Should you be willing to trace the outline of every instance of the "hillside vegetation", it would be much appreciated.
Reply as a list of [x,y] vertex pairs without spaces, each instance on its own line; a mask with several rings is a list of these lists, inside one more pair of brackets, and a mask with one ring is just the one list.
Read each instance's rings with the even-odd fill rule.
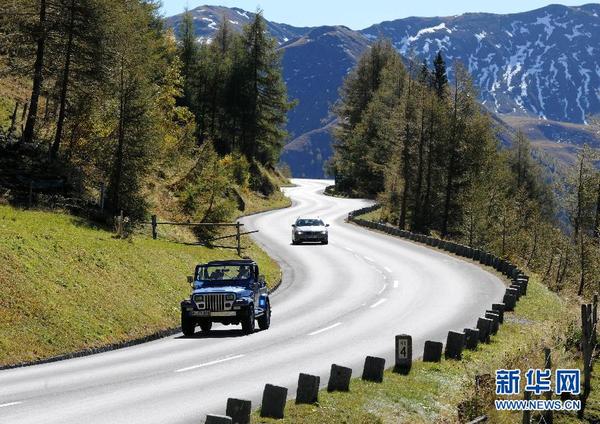
[[411,58],[407,66],[388,41],[379,41],[364,55],[345,81],[336,110],[340,124],[336,131],[338,141],[331,167],[336,177],[336,191],[379,199],[382,206],[377,218],[418,233],[436,234],[470,246],[493,252],[540,274],[546,283],[557,292],[573,292],[589,298],[597,290],[600,271],[600,173],[595,165],[597,154],[585,146],[577,156],[575,165],[559,188],[549,183],[534,156],[539,156],[523,132],[517,132],[509,149],[500,149],[491,118],[477,101],[477,93],[467,69],[458,62],[453,64],[454,82],[449,82],[444,58],[440,51],[432,65],[426,62],[418,65]]
[[[179,302],[190,293],[185,277],[191,274],[196,264],[205,261],[235,257],[235,250],[184,245],[136,235],[127,240],[113,238],[113,233],[90,225],[87,221],[64,214],[20,210],[0,205],[0,322],[0,366],[39,359],[88,348],[97,347],[146,336],[161,330],[177,327],[179,323]],[[254,245],[250,244],[243,254],[257,260],[271,287],[280,280],[280,272],[276,263]]]

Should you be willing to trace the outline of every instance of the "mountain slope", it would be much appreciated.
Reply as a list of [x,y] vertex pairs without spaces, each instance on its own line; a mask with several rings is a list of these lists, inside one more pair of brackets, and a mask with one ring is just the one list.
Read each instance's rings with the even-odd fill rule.
[[[290,112],[287,128],[291,135],[290,143],[286,146],[283,156],[295,176],[324,177],[323,164],[330,156],[332,139],[330,129],[332,121],[331,106],[337,99],[339,89],[347,73],[373,41],[380,37],[389,38],[397,49],[405,55],[415,54],[420,59],[431,61],[439,49],[443,52],[451,75],[454,61],[461,61],[468,67],[479,90],[483,104],[502,120],[533,135],[535,144],[562,161],[571,162],[579,146],[584,142],[600,147],[600,138],[589,135],[584,126],[589,115],[600,113],[600,4],[589,4],[577,7],[553,5],[528,12],[504,15],[472,13],[457,16],[424,18],[414,17],[379,23],[361,31],[354,31],[342,26],[327,26],[315,28],[300,28],[268,21],[269,32],[279,41],[283,54],[283,71],[290,98],[298,100],[298,106]],[[196,30],[200,40],[208,41],[223,18],[227,19],[237,31],[255,15],[237,8],[203,6],[191,11],[197,24]],[[167,24],[176,28],[181,19],[181,14],[167,19]]]
[[[189,10],[195,23],[195,30],[198,40],[202,42],[206,42],[210,40],[223,20],[226,19],[234,31],[241,31],[244,26],[253,20],[255,13],[249,12],[239,8],[229,8],[221,6],[210,6],[206,5]],[[308,32],[311,28],[300,28],[285,24],[281,24],[267,21],[267,26],[270,34],[281,44],[291,40],[302,36]],[[184,14],[179,14],[166,18],[165,22],[167,26],[173,28],[177,34]]]
[[303,37],[282,46],[284,78],[287,85],[289,98],[298,99],[298,105],[289,113],[288,130],[294,135],[299,136],[307,132],[321,127],[333,119],[328,116],[332,105],[338,100],[338,90],[349,70],[353,68],[361,55],[369,47],[367,40],[354,31],[342,26],[322,27],[312,30]]
[[600,113],[600,4],[590,4],[579,7],[570,7],[555,5],[524,13],[504,15],[482,14],[471,14],[442,18],[408,18],[375,25],[361,32],[368,38],[374,39],[380,36],[390,38],[398,50],[405,55],[414,52],[417,56],[431,59],[438,50],[442,51],[450,67],[453,61],[460,61],[467,66],[480,90],[482,100],[489,109],[500,114],[532,116],[547,119],[584,124],[589,113]]

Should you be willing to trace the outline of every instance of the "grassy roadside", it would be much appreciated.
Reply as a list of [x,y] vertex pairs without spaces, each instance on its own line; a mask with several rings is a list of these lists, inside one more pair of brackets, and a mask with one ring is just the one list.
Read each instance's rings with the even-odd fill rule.
[[[229,249],[187,246],[162,240],[152,240],[147,236],[135,235],[129,240],[116,240],[111,232],[91,226],[86,221],[65,214],[20,210],[7,206],[0,206],[0,366],[49,357],[83,349],[98,347],[141,337],[179,325],[179,302],[190,293],[185,278],[197,263],[215,259],[234,258],[236,253]],[[257,260],[270,285],[276,284],[280,277],[280,270],[277,264],[248,239],[245,254]]]
[[[503,424],[520,422],[520,414],[493,411],[494,388],[493,377],[496,369],[509,367],[523,369],[543,367],[543,347],[552,347],[554,365],[569,367],[581,366],[572,350],[565,350],[563,346],[572,344],[571,336],[564,336],[564,328],[577,328],[572,326],[577,319],[577,313],[566,302],[550,291],[535,277],[530,282],[528,295],[522,298],[514,313],[508,313],[501,329],[489,345],[481,345],[477,351],[466,351],[462,361],[444,360],[438,364],[415,362],[410,376],[401,376],[387,371],[382,384],[364,382],[359,379],[352,380],[350,393],[329,393],[321,391],[319,405],[297,405],[291,400],[286,407],[286,419],[276,422],[301,424],[344,423],[368,424],[383,423],[451,423],[462,422],[457,413],[458,405],[466,400],[471,407],[468,420],[484,414],[489,414],[489,422]],[[597,389],[589,400],[589,418],[598,416],[600,397]],[[491,383],[475,391],[475,375],[491,375]],[[571,414],[556,414],[555,423],[569,423],[580,422]],[[260,418],[257,411],[253,416],[252,423],[270,423],[276,421]]]

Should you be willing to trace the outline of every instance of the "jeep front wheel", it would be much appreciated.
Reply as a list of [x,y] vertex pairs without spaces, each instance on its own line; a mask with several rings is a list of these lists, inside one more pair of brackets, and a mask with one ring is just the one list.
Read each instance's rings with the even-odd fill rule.
[[181,323],[182,331],[185,337],[191,337],[195,334],[195,330],[196,324],[194,320],[185,316],[186,315],[182,314],[181,319]]
[[251,334],[254,332],[255,328],[255,316],[254,305],[250,304],[249,309],[248,317],[247,315],[242,321],[242,331],[246,334]]
[[266,308],[264,314],[260,317],[257,319],[259,327],[262,330],[267,330],[270,326],[271,313],[270,304],[267,302]]

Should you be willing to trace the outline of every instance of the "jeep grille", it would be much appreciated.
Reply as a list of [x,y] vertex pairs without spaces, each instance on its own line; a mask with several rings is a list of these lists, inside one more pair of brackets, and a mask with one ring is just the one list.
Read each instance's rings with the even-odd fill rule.
[[218,294],[209,294],[205,295],[206,303],[206,309],[215,312],[225,311],[225,298],[226,294]]

